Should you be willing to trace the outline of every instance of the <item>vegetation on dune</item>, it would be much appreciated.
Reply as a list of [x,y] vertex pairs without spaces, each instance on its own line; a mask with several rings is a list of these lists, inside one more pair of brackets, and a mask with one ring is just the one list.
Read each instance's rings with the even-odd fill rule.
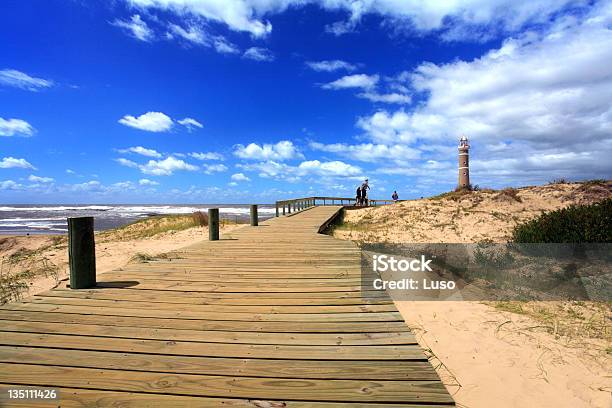
[[612,197],[599,202],[587,205],[574,205],[554,211],[548,212],[532,220],[516,226],[513,231],[512,240],[519,243],[612,243]]
[[[527,302],[521,301],[506,301],[502,302],[487,302],[497,309],[528,316],[540,323],[536,328],[543,330],[553,335],[557,338],[564,337],[568,340],[579,340],[584,338],[603,339],[608,345],[612,340],[612,333],[609,321],[612,310],[612,304],[608,302],[574,301]],[[604,351],[610,355],[612,349],[608,347]]]
[[138,252],[130,258],[130,263],[146,263],[154,261],[163,260],[169,260],[178,259],[182,258],[176,253],[172,252],[161,253],[157,254],[151,254],[143,252]]
[[[6,257],[0,258],[0,304],[2,304],[19,299],[22,293],[28,290],[29,282],[35,278],[42,277],[50,277],[57,280],[60,272],[59,266],[54,263],[44,254],[49,249],[60,247],[66,243],[65,237],[53,237],[50,244],[33,250],[21,248]],[[2,240],[2,244],[10,244],[11,237]]]
[[139,239],[152,237],[159,234],[180,231],[195,227],[202,227],[208,225],[208,217],[206,213],[199,211],[192,214],[153,216],[125,225],[118,228],[101,232],[95,237],[98,242],[121,241]]

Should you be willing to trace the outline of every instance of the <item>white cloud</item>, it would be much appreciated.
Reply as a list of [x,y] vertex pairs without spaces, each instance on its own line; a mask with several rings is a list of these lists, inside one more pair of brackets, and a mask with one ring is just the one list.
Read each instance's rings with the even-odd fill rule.
[[294,172],[296,168],[294,166],[290,166],[286,164],[277,162],[272,160],[268,161],[248,164],[238,164],[237,167],[242,169],[246,171],[255,171],[259,172],[259,176],[265,178],[270,178],[281,179],[291,177],[290,173]]
[[425,129],[428,124],[432,126],[436,122],[430,118],[426,122],[426,118],[419,118],[420,122],[425,122],[422,126],[415,126],[412,116],[402,110],[400,110],[391,114],[386,111],[379,111],[371,116],[359,118],[356,125],[365,131],[369,138],[378,143],[411,143],[416,141],[419,130]]
[[135,188],[134,184],[130,181],[124,181],[122,182],[118,182],[114,183],[109,187],[112,189],[124,191],[124,190],[133,189]]
[[355,31],[359,19],[351,19],[346,21],[339,21],[329,24],[325,26],[325,32],[338,36],[340,36]]
[[409,95],[397,93],[392,93],[382,94],[375,92],[364,92],[356,95],[361,98],[367,99],[373,102],[393,103],[400,104],[407,104],[411,102],[411,98]]
[[125,149],[121,149],[117,152],[124,153],[133,153],[148,157],[159,158],[162,156],[160,153],[153,149],[149,149],[141,146],[137,146],[133,147],[130,147]]
[[33,175],[30,175],[28,178],[29,181],[37,183],[50,183],[54,181],[54,179],[50,177],[41,177]]
[[185,171],[193,171],[198,170],[198,167],[187,163],[180,159],[171,156],[163,160],[149,160],[146,164],[138,166],[141,171],[145,174],[155,175],[160,176],[165,176],[172,175],[176,171],[184,170]]
[[228,185],[232,187],[234,187],[238,185],[238,183],[236,182],[229,182]]
[[23,188],[24,187],[20,184],[19,184],[12,180],[6,180],[4,181],[0,181],[0,190],[19,190]]
[[71,174],[71,175],[75,174],[75,171],[74,171],[70,169],[66,169],[65,171],[67,174]]
[[[123,158],[118,158],[114,160],[122,166],[133,168],[137,168],[138,166],[138,164],[137,163],[127,159]],[[68,174],[74,174],[74,172],[70,171],[72,172]]]
[[480,38],[484,35],[490,36],[498,32],[515,32],[528,23],[538,23],[547,22],[554,14],[570,4],[583,7],[586,2],[572,2],[568,0],[544,0],[533,2],[510,0],[469,0],[447,1],[397,0],[207,0],[125,0],[128,4],[144,9],[154,8],[173,12],[188,21],[198,17],[226,24],[231,30],[251,33],[255,37],[264,37],[272,31],[272,24],[262,17],[282,13],[290,7],[302,7],[313,4],[333,13],[343,12],[348,14],[347,19],[327,26],[327,31],[338,35],[353,31],[364,16],[373,14],[382,17],[384,26],[391,27],[395,30],[414,30],[418,32],[436,31],[449,38]]
[[193,44],[213,48],[218,52],[224,54],[236,54],[240,52],[239,48],[224,37],[220,35],[212,35],[205,30],[202,26],[193,23],[189,23],[186,28],[175,24],[169,24],[169,30],[166,34],[167,39],[172,39],[178,37]]
[[215,36],[213,39],[212,44],[216,51],[223,54],[236,54],[240,52],[240,50],[237,46],[230,42],[223,36]]
[[13,157],[4,157],[0,162],[0,167],[5,169],[10,168],[19,168],[37,170],[34,166],[26,160],[22,158],[17,159]]
[[172,38],[176,35],[190,42],[201,45],[207,45],[208,39],[206,33],[199,27],[195,25],[190,25],[185,28],[175,24],[169,24],[170,33],[169,31],[169,37]]
[[70,184],[69,189],[76,192],[85,191],[102,191],[103,187],[101,183],[96,180],[92,180],[90,181],[78,184],[71,185]]
[[44,88],[48,88],[54,85],[54,81],[33,77],[23,72],[12,69],[4,69],[0,71],[0,85],[9,86],[35,92]]
[[143,178],[138,181],[138,184],[142,186],[154,186],[159,185],[159,183],[155,181],[149,179]]
[[250,180],[247,176],[242,173],[236,173],[231,176],[231,178],[232,180],[237,181],[250,181]]
[[189,156],[202,161],[207,160],[223,160],[224,158],[222,154],[213,152],[191,152],[193,153],[189,153]]
[[265,62],[273,61],[275,58],[271,51],[265,48],[257,47],[252,47],[248,49],[243,53],[243,58],[249,59],[257,61],[267,61]]
[[148,112],[137,117],[126,115],[118,121],[120,124],[139,129],[152,132],[162,132],[170,130],[173,126],[173,122],[171,118],[162,112]]
[[313,70],[319,72],[331,72],[341,70],[345,70],[350,72],[355,70],[358,68],[357,65],[349,63],[345,61],[339,60],[324,60],[320,61],[310,61],[306,62],[306,65]]
[[345,76],[332,82],[322,85],[322,89],[330,89],[334,90],[354,88],[369,89],[373,88],[379,80],[379,76],[377,75],[356,74]]
[[333,153],[338,155],[356,160],[367,162],[404,162],[411,159],[418,159],[420,156],[420,150],[404,145],[396,144],[390,145],[366,143],[355,145],[350,145],[342,143],[328,144],[324,144],[315,142],[311,142],[310,147],[315,150]]
[[254,17],[258,14],[255,9],[256,7],[262,11],[272,11],[268,7],[277,8],[279,5],[276,1],[257,4],[250,4],[250,1],[240,0],[126,0],[131,4],[143,8],[155,8],[172,11],[179,15],[187,17],[192,16],[196,16],[219,22],[223,22],[231,29],[237,31],[245,31],[250,33],[256,37],[261,37],[270,33],[272,29],[271,23],[262,21]]
[[177,123],[184,126],[190,131],[195,127],[199,128],[203,128],[203,124],[198,121],[195,119],[187,117],[181,120],[178,120]]
[[290,141],[285,140],[274,144],[267,144],[259,145],[255,143],[252,143],[246,146],[239,144],[235,146],[234,155],[240,158],[254,160],[275,160],[280,161],[289,160],[295,158],[300,158],[304,156],[299,152],[294,144]]
[[154,37],[153,31],[149,27],[146,22],[141,19],[140,15],[136,14],[131,16],[130,20],[121,20],[117,19],[111,24],[124,29],[130,33],[133,37],[141,41],[150,42]]
[[337,178],[351,178],[360,176],[362,171],[359,167],[348,164],[341,161],[330,161],[322,162],[318,160],[306,161],[301,162],[298,166],[292,166],[271,160],[268,161],[249,164],[238,164],[237,167],[247,171],[257,171],[259,176],[265,178],[270,178],[292,182],[300,181],[304,177],[314,177],[314,182],[325,182],[330,179]]
[[226,166],[222,164],[212,164],[214,165],[209,164],[205,164],[203,165],[204,173],[207,174],[212,174],[217,173],[224,172],[228,170],[227,166]]
[[313,174],[326,177],[341,177],[356,176],[361,174],[362,170],[358,167],[339,161],[320,162],[319,160],[313,160],[311,161],[303,161],[298,167],[298,173],[304,175]]
[[33,135],[35,130],[29,123],[23,120],[19,119],[5,119],[0,116],[0,136],[12,136],[16,135],[29,136]]
[[612,97],[612,43],[608,25],[612,20],[612,12],[567,24],[566,20],[540,35],[532,33],[505,41],[500,49],[494,50],[471,62],[459,61],[444,65],[422,64],[411,75],[412,84],[416,90],[430,95],[427,103],[409,118],[414,130],[424,133],[423,123],[428,122],[427,133],[448,134],[454,129],[459,129],[475,139],[486,138],[490,142],[499,142],[499,138],[520,140],[541,144],[549,144],[570,147],[566,142],[604,141],[612,131],[612,110],[609,102]]

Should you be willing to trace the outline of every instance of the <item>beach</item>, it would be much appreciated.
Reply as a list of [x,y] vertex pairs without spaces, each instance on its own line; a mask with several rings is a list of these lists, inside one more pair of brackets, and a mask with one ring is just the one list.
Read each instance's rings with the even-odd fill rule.
[[[10,283],[18,284],[17,293],[9,298],[14,300],[43,292],[52,288],[69,276],[67,240],[67,235],[37,234],[29,235],[0,235],[0,270],[4,286]],[[96,233],[96,267],[98,275],[121,267],[130,262],[138,262],[142,255],[153,257],[168,253],[201,241],[208,239],[208,228],[204,226],[190,226],[179,224],[174,230],[172,225],[165,225],[163,221],[175,222],[174,215],[159,218],[154,227],[147,225],[146,220],[121,228]],[[228,220],[221,222],[220,231],[222,235],[242,226]],[[19,276],[18,282],[11,282],[11,277]],[[191,215],[184,215],[180,219],[189,219]],[[6,294],[6,288],[2,291]]]
[[[95,218],[94,227],[96,231],[101,231],[119,227],[151,216],[184,214],[188,215],[198,211],[206,212],[210,208],[219,208],[221,218],[236,222],[248,220],[250,206],[238,204],[145,204],[98,204],[92,205],[58,204],[36,205],[26,204],[0,205],[0,235],[51,234],[62,234],[67,233],[67,217],[91,216]],[[260,205],[258,209],[259,214],[262,219],[274,216],[275,208],[271,205]]]

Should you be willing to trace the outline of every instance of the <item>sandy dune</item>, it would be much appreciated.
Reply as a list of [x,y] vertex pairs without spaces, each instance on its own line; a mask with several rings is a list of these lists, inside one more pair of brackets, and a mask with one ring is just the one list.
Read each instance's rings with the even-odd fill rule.
[[457,243],[468,243],[488,239],[498,242],[506,242],[510,237],[512,228],[517,224],[536,217],[543,211],[555,210],[573,204],[584,204],[594,202],[612,196],[612,181],[603,185],[565,184],[557,184],[502,191],[480,191],[462,195],[451,194],[446,197],[439,197],[401,202],[391,206],[380,208],[370,208],[347,211],[344,226],[333,231],[336,237],[366,242]]
[[[609,305],[586,305],[579,302],[529,302],[517,307],[518,314],[500,310],[499,304],[471,302],[396,302],[398,308],[409,326],[414,330],[421,345],[430,351],[432,363],[456,400],[457,406],[473,408],[504,407],[572,408],[585,407],[612,408],[611,310]],[[485,191],[403,202],[391,206],[347,211],[344,225],[334,231],[335,237],[363,242],[463,243],[487,240],[506,243],[514,225],[537,216],[543,211],[553,210],[573,204],[591,203],[612,196],[612,182],[601,185],[559,184],[499,192]],[[595,335],[589,330],[596,315],[601,326]]]

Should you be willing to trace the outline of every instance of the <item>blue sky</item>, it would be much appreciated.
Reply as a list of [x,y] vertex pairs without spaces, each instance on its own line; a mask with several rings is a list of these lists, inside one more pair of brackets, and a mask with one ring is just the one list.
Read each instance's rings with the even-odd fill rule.
[[425,196],[453,189],[457,180],[457,140],[463,133],[471,139],[471,181],[485,188],[538,184],[562,177],[573,179],[610,178],[612,167],[612,12],[611,1],[579,2],[545,0],[540,2],[490,1],[426,2],[389,0],[367,1],[218,0],[8,1],[0,7],[0,203],[164,203],[265,202],[305,195],[353,196],[355,188],[364,177],[370,178],[372,198],[388,198],[395,189],[403,199]]

